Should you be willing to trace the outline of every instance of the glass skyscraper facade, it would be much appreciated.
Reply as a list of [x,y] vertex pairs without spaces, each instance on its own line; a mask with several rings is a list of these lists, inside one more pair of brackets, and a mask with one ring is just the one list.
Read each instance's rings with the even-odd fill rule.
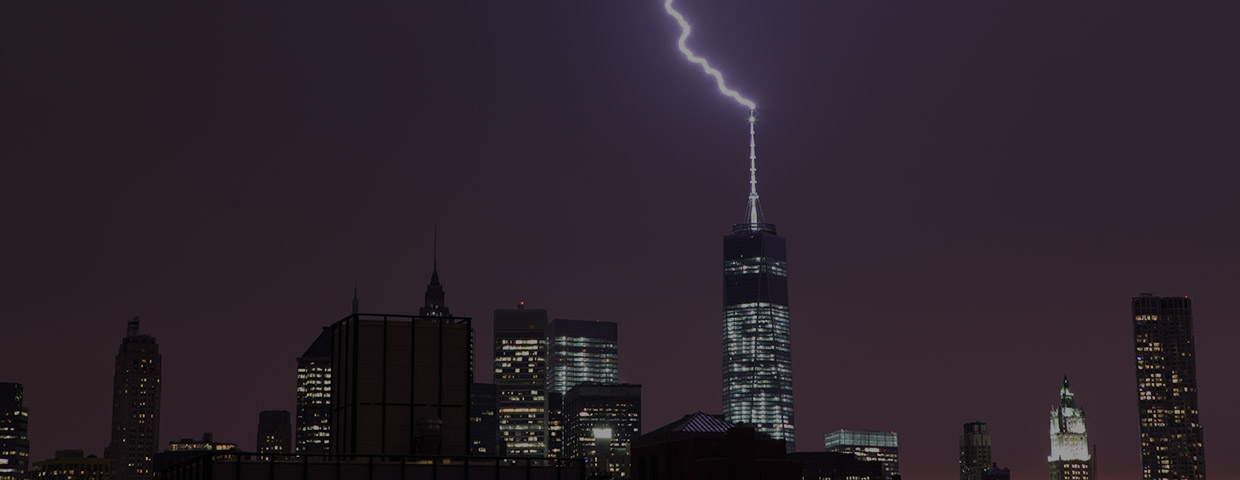
[[1068,379],[1065,375],[1060,392],[1058,404],[1052,408],[1050,415],[1050,430],[1051,452],[1048,461],[1050,480],[1092,480],[1092,463],[1083,410],[1076,406],[1074,396],[1070,389]]
[[548,345],[548,390],[561,395],[566,394],[573,386],[587,382],[610,384],[619,383],[618,366],[618,343],[617,324],[613,322],[557,319],[550,322],[547,327]]
[[960,480],[983,480],[988,471],[992,468],[991,445],[991,438],[989,434],[987,424],[983,422],[964,423],[963,432],[959,441],[959,452]]
[[899,472],[898,449],[898,434],[894,432],[845,430],[841,429],[825,435],[824,440],[826,452],[831,452],[851,454],[859,460],[866,461],[876,461],[881,463],[885,479],[889,480]]
[[1205,480],[1203,430],[1198,418],[1197,385],[1191,299],[1187,297],[1156,297],[1151,294],[1142,294],[1132,299],[1132,313],[1134,332],[1142,476],[1143,480]]
[[784,442],[788,452],[795,451],[790,317],[788,305],[788,288],[785,240],[777,234],[775,224],[765,223],[760,206],[756,185],[755,117],[752,111],[749,118],[750,150],[750,185],[745,222],[733,226],[732,233],[723,238],[723,376],[722,401],[724,417],[730,422],[751,424],[758,431]]
[[792,375],[791,339],[785,240],[777,235],[774,225],[761,223],[734,225],[732,234],[724,237],[723,414],[729,422],[751,424],[759,431],[786,442],[788,451],[795,451]]

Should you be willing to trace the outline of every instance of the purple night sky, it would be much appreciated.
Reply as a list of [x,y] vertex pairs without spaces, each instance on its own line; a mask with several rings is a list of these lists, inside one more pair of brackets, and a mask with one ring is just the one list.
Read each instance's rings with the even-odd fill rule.
[[[622,381],[643,383],[647,431],[694,411],[720,412],[721,237],[743,218],[747,188],[747,114],[676,50],[677,27],[657,0],[617,1],[357,2],[5,2],[0,17],[0,157],[4,164],[0,380],[26,384],[33,462],[74,447],[99,455],[109,439],[113,359],[130,316],[141,315],[143,331],[157,337],[164,359],[161,443],[207,432],[251,450],[260,409],[294,409],[295,360],[323,327],[347,314],[356,277],[364,312],[415,313],[430,276],[433,224],[439,229],[439,268],[452,312],[476,319],[479,380],[490,381],[491,311],[524,301],[557,317],[619,322]],[[1240,418],[1235,341],[1240,332],[1239,193],[1240,34],[1236,2],[881,2],[867,1],[777,2],[682,0],[677,5],[695,27],[688,43],[758,105],[759,190],[767,218],[788,238],[798,446],[820,451],[824,433],[841,427],[898,431],[906,479],[954,480],[961,423],[988,421],[996,460],[1020,480],[1045,479],[1050,409],[1066,372],[1086,414],[1102,480],[1139,475],[1130,298],[1139,292],[1193,296],[1207,468],[1212,478],[1240,478]]]

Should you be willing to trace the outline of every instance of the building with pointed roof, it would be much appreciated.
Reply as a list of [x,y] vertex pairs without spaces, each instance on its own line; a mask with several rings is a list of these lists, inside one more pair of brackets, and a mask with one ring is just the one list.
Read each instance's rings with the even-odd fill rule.
[[1092,464],[1083,410],[1076,406],[1075,399],[1069,385],[1068,378],[1065,374],[1060,392],[1058,404],[1052,408],[1050,415],[1050,429],[1051,453],[1048,459],[1051,480],[1093,480]]
[[722,397],[723,413],[729,422],[750,424],[759,431],[786,442],[788,452],[795,451],[793,403],[791,338],[785,239],[777,235],[775,224],[765,222],[756,188],[756,157],[754,135],[755,118],[752,113],[749,118],[750,134],[750,189],[745,222],[733,226],[732,233],[723,238],[723,376]]
[[748,425],[734,425],[722,416],[696,412],[639,437],[632,444],[631,477],[637,480],[693,479],[702,478],[760,478],[774,480],[800,480],[802,476],[801,463],[787,458],[786,443],[759,431]]
[[[297,454],[314,455],[328,454],[330,448],[330,415],[332,359],[332,330],[325,327],[297,361],[296,419],[295,442],[295,450]],[[355,288],[353,303],[353,313],[357,314],[358,302]]]

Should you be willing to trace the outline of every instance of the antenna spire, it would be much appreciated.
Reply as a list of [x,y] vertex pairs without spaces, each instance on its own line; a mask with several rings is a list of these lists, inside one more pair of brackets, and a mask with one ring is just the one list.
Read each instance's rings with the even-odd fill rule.
[[747,211],[746,216],[748,224],[755,224],[762,223],[763,217],[759,203],[759,196],[756,189],[756,150],[755,131],[756,117],[755,112],[752,108],[748,118],[749,124],[750,146],[749,160],[750,158],[750,191],[748,196]]

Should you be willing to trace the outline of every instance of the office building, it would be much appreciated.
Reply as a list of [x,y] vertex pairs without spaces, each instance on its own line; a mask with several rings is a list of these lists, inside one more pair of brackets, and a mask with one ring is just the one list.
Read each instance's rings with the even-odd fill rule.
[[168,451],[175,452],[202,451],[233,451],[238,450],[237,444],[230,442],[215,442],[212,432],[204,432],[201,440],[197,440],[190,438],[185,438],[175,441],[170,441]]
[[898,437],[897,432],[847,430],[841,429],[824,435],[826,452],[831,452],[851,454],[861,461],[876,461],[881,463],[883,467],[884,479],[890,480],[899,472]]
[[280,457],[244,453],[212,452],[166,467],[160,471],[160,480],[463,480],[497,479],[508,480],[574,480],[587,479],[582,462],[565,459],[505,458],[489,457],[433,455],[410,457],[386,455],[341,455],[329,457],[294,457],[280,462]]
[[577,460],[584,460],[591,474],[616,478],[628,478],[630,469],[631,443],[641,434],[641,385],[632,384],[579,383],[565,395],[564,409],[565,427],[564,443],[565,457]]
[[161,357],[155,337],[140,333],[139,317],[135,317],[128,322],[127,334],[123,340],[115,359],[112,426],[111,441],[107,454],[112,462],[112,480],[154,480],[154,457],[159,445],[158,439],[160,418],[161,384]]
[[547,312],[542,309],[526,309],[523,302],[515,309],[502,309],[494,311],[494,382],[497,398],[497,418],[502,448],[509,457],[535,456],[542,457],[548,456],[547,369]]
[[16,383],[0,382],[0,480],[26,480],[28,476],[29,454],[28,423],[28,409],[24,403],[24,384]]
[[474,382],[471,387],[470,428],[471,455],[488,456],[504,456],[503,452],[499,448],[499,435],[496,420],[496,397],[494,384]]
[[1198,397],[1191,298],[1187,297],[1156,297],[1151,294],[1142,294],[1132,299],[1141,459],[1143,480],[1205,480],[1205,464],[1202,426],[1199,422]]
[[750,189],[745,222],[733,226],[732,233],[723,238],[724,301],[723,330],[723,413],[730,422],[748,424],[776,439],[785,441],[789,452],[795,451],[792,374],[791,338],[785,239],[777,235],[775,224],[765,223],[756,189],[756,159],[754,143],[754,117],[750,116]]
[[285,410],[260,411],[256,439],[257,453],[292,454],[291,417],[290,412]]
[[110,480],[110,461],[106,458],[99,458],[94,455],[86,456],[83,450],[57,450],[53,459],[35,462],[34,467],[33,478],[37,480]]
[[990,470],[993,465],[991,455],[991,438],[986,423],[982,422],[965,423],[959,443],[959,450],[960,480],[982,480],[983,474]]
[[983,472],[981,475],[981,480],[1010,480],[1010,471],[1008,467],[1001,468],[996,464],[992,463],[991,467]]
[[557,319],[547,324],[548,350],[547,364],[548,372],[548,445],[550,456],[560,456],[564,447],[563,430],[566,423],[564,416],[564,397],[572,387],[585,382],[608,384],[618,383],[618,344],[617,325],[613,322]]
[[862,459],[855,455],[837,452],[795,452],[787,455],[787,459],[801,464],[802,475],[800,478],[808,480],[885,480],[885,476],[882,462]]
[[[297,395],[296,452],[305,455],[320,455],[330,453],[330,432],[332,352],[331,328],[324,328],[303,354],[297,361]],[[355,294],[355,308],[353,313],[357,314]]]
[[1051,453],[1048,457],[1049,480],[1092,480],[1092,459],[1090,453],[1084,411],[1077,406],[1066,375],[1065,375],[1061,386],[1058,403],[1050,411],[1050,431]]

